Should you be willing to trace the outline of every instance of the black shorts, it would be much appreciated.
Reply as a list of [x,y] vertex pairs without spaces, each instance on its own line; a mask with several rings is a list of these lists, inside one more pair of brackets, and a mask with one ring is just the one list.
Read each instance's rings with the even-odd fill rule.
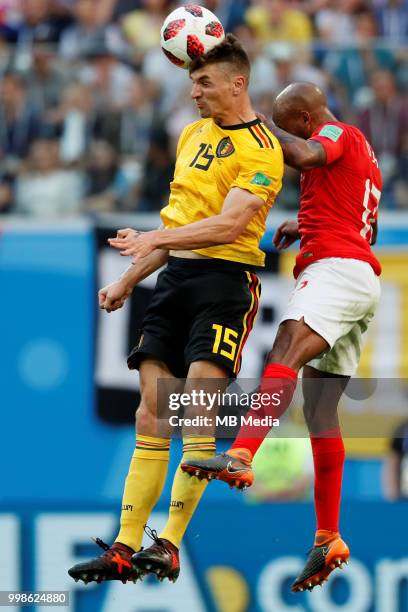
[[258,308],[261,287],[260,282],[252,267],[245,264],[216,259],[190,259],[170,257],[166,268],[159,275],[151,301],[144,318],[137,345],[132,351],[128,359],[129,369],[138,369],[142,360],[151,357],[157,358],[165,363],[174,376],[185,379],[190,364],[199,360],[215,362],[226,369],[230,376],[235,377],[240,370],[242,350],[254,323]]

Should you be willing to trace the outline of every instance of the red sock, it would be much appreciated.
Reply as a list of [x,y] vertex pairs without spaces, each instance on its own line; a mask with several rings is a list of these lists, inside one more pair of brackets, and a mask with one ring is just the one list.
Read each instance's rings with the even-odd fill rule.
[[[280,400],[279,405],[275,406],[273,402],[266,406],[262,405],[262,409],[257,409],[251,408],[245,417],[261,418],[265,417],[280,418],[290,404],[296,387],[297,377],[297,372],[291,368],[278,364],[271,363],[267,365],[262,376],[259,394],[267,393],[271,396],[278,393]],[[231,449],[247,449],[253,457],[272,427],[268,426],[256,426],[248,424],[249,425],[242,425],[236,439],[232,445]]]
[[317,523],[317,530],[323,530],[335,532],[339,532],[339,520],[343,469],[345,457],[345,453],[342,435],[339,427],[335,429],[315,435],[311,434],[311,442],[314,462],[315,478],[315,486],[314,490],[315,504],[315,508]]

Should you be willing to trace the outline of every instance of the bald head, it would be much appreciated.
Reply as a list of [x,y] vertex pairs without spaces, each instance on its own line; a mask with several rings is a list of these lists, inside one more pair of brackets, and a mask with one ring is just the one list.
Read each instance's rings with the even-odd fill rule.
[[282,91],[276,98],[273,109],[273,119],[277,126],[295,135],[306,139],[310,137],[318,125],[327,121],[335,119],[327,107],[326,95],[314,84],[305,82],[297,82],[291,84]]
[[285,107],[293,110],[294,111],[306,110],[310,112],[314,111],[318,108],[324,108],[327,104],[326,98],[322,91],[314,84],[305,82],[295,82],[286,87],[277,97],[275,101],[275,106],[278,108]]

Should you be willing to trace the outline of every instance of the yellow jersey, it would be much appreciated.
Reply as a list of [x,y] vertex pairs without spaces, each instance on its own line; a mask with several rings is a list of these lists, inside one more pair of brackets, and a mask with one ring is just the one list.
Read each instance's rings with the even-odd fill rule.
[[244,189],[261,198],[265,203],[234,243],[199,249],[194,251],[205,256],[260,266],[264,265],[265,255],[258,245],[264,233],[267,215],[281,187],[283,172],[283,155],[279,142],[259,119],[232,126],[219,126],[211,118],[200,120],[189,125],[183,131],[178,142],[174,179],[170,185],[170,196],[168,205],[161,210],[161,218],[165,228],[174,228],[192,223],[221,213],[226,196],[233,186]]

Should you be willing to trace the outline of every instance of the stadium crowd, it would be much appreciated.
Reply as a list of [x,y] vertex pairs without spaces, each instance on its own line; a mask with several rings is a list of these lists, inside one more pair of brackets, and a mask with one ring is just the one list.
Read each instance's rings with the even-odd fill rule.
[[[50,218],[99,211],[154,211],[163,207],[173,171],[175,146],[182,126],[198,117],[189,97],[190,86],[187,73],[171,65],[159,49],[160,24],[177,3],[165,0],[1,0],[0,5],[0,213]],[[251,92],[256,108],[268,116],[275,95],[292,80],[313,81],[327,93],[332,111],[342,120],[357,124],[371,141],[380,162],[384,180],[382,207],[408,210],[408,109],[407,98],[408,72],[408,0],[199,0],[221,18],[226,30],[234,32],[246,47],[252,62]],[[278,206],[297,208],[298,175],[288,169]]]

